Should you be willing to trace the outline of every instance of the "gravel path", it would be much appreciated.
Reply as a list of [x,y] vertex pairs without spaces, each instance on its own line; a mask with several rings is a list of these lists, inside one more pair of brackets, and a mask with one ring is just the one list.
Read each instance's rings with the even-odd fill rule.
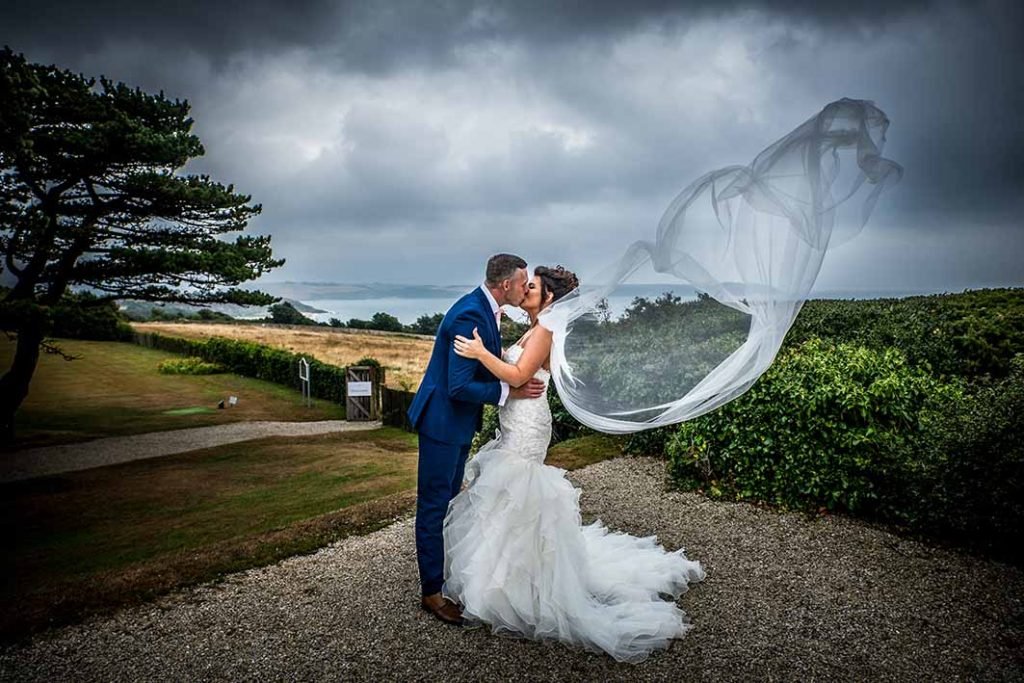
[[570,475],[583,490],[584,520],[599,516],[611,526],[638,534],[656,533],[668,547],[686,546],[689,556],[704,562],[709,576],[680,599],[696,626],[686,638],[638,665],[619,664],[608,658],[560,645],[492,636],[484,629],[460,630],[438,623],[419,610],[412,521],[403,520],[367,536],[350,538],[311,554],[230,576],[225,581],[175,593],[148,604],[45,634],[28,645],[0,649],[0,680],[603,680],[1020,680],[1024,675],[1024,570],[914,542],[844,517],[807,518],[746,505],[714,502],[695,494],[663,491],[663,463],[648,459],[616,459],[591,466]]
[[330,432],[368,430],[381,428],[381,422],[349,422],[341,420],[300,422],[253,421],[98,439],[91,441],[18,451],[0,458],[0,483],[71,471],[82,470],[136,460],[163,456],[270,436],[296,436],[322,434]]

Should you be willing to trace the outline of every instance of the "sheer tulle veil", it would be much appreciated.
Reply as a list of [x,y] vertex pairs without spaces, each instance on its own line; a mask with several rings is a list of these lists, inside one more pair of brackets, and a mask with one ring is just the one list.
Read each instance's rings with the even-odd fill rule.
[[[539,322],[553,331],[552,376],[563,405],[582,423],[607,433],[627,433],[688,420],[711,410],[744,393],[769,367],[815,282],[827,250],[861,232],[882,192],[901,178],[902,167],[882,155],[889,120],[871,101],[843,99],[828,104],[817,114],[757,155],[749,165],[724,167],[701,176],[682,191],[667,208],[652,239],[638,239],[602,273],[581,275],[582,286],[544,311]],[[623,291],[637,274],[653,270],[661,280],[696,293],[696,300],[663,297],[631,308],[626,316],[612,320],[604,302]]]

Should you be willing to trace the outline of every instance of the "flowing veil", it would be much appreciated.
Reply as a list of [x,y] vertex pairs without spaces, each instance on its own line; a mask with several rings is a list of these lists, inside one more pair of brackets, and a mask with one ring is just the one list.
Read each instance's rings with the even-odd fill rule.
[[[749,165],[725,167],[705,174],[683,190],[666,209],[653,240],[636,240],[606,272],[582,278],[581,287],[541,313],[540,323],[553,331],[552,376],[565,408],[580,422],[605,433],[628,433],[683,421],[710,411],[745,392],[771,364],[818,275],[826,250],[855,236],[865,225],[881,192],[899,180],[903,168],[882,156],[888,119],[871,101],[843,99],[828,104],[822,111],[761,152]],[[636,301],[621,318],[614,319],[607,313],[607,300],[628,291],[632,278],[652,270],[659,278],[696,293],[695,301],[667,295],[652,301]]]

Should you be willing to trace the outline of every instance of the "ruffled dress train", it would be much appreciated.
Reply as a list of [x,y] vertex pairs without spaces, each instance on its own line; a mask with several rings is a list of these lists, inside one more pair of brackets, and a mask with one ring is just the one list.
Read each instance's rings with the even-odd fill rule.
[[[610,531],[599,521],[582,526],[578,491],[565,477],[565,470],[543,464],[550,438],[551,415],[545,398],[533,400],[510,399],[499,413],[502,434],[483,448],[466,466],[468,485],[451,503],[443,526],[446,553],[444,595],[461,604],[466,620],[489,625],[493,631],[536,639],[553,638],[594,651],[604,651],[619,661],[638,662],[688,632],[690,621],[674,601],[690,584],[705,578],[700,563],[686,559],[682,549],[667,553],[653,536],[641,538]],[[536,376],[547,381],[547,374],[542,368]]]

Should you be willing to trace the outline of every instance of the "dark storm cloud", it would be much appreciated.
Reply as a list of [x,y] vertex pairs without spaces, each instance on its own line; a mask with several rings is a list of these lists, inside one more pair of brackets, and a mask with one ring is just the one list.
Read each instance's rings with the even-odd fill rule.
[[238,53],[263,52],[293,48],[318,49],[339,59],[346,68],[375,72],[411,64],[446,63],[455,50],[469,42],[515,40],[533,44],[560,44],[567,40],[602,36],[656,23],[684,23],[696,16],[755,10],[828,25],[852,23],[869,26],[935,5],[935,0],[870,1],[833,3],[810,0],[721,2],[717,0],[679,2],[652,0],[582,2],[542,0],[518,2],[364,2],[244,0],[211,1],[191,0],[154,4],[132,0],[113,0],[85,3],[73,0],[9,3],[0,10],[0,38],[19,51],[44,51],[58,61],[71,62],[112,42],[130,41],[147,44],[157,51],[167,48],[196,51],[219,65]]
[[[1008,1],[723,2],[257,2],[101,3],[49,2],[0,6],[0,40],[29,57],[189,99],[208,155],[189,167],[243,187],[265,206],[253,228],[273,232],[276,249],[306,279],[390,279],[447,281],[466,279],[454,242],[467,254],[509,248],[508,239],[523,240],[544,259],[558,259],[570,243],[581,261],[631,230],[656,225],[661,211],[683,186],[712,167],[749,162],[757,152],[833,100],[844,96],[874,99],[893,120],[886,154],[906,166],[905,179],[883,202],[863,241],[832,262],[846,269],[839,280],[896,273],[908,283],[941,282],[943,272],[958,273],[959,281],[1023,281],[1024,233],[1021,223],[1024,137],[1018,114],[1024,109],[1024,15],[1018,3]],[[353,253],[352,244],[363,245],[372,258]],[[875,247],[886,249],[886,260],[871,256]],[[435,258],[444,272],[420,263]],[[929,250],[914,244],[927,237]]]

